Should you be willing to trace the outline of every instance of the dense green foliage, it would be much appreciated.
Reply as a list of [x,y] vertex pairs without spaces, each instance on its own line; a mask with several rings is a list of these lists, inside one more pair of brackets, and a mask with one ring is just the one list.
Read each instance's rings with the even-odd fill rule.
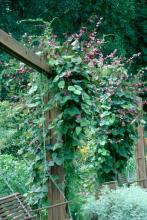
[[23,103],[24,102],[18,103],[17,101],[17,104],[12,102],[4,101],[5,102],[0,102],[0,149],[1,153],[5,153],[12,154],[16,156],[18,152],[18,151],[23,145],[24,144],[22,139],[21,138],[22,132],[23,134],[22,129],[24,120],[27,110],[23,108],[25,107]]
[[0,78],[0,90],[1,92],[0,101],[4,101],[6,100],[15,103],[19,102],[20,96],[22,101],[24,91],[26,91],[29,80],[29,76],[30,70],[29,68],[24,66],[24,64],[14,59],[7,59],[9,60],[5,60],[5,62],[1,62],[0,71],[1,71]]
[[136,93],[130,82],[133,80],[128,78],[127,74],[123,68],[116,67],[112,67],[109,71],[104,68],[101,72],[101,77],[99,80],[99,85],[97,88],[97,93],[99,98],[97,104],[97,110],[96,119],[98,128],[97,129],[97,138],[96,143],[97,147],[95,153],[96,157],[95,164],[97,167],[98,181],[107,182],[112,180],[117,179],[118,174],[122,172],[126,165],[126,161],[131,157],[134,143],[137,136],[133,124],[134,119],[137,117],[136,112],[137,107],[134,102],[135,97],[131,95]]
[[27,193],[28,189],[27,185],[26,185],[29,179],[29,176],[28,165],[24,160],[20,159],[19,160],[12,156],[8,155],[0,155],[0,196],[2,196],[10,194],[17,192],[23,194]]
[[116,190],[111,191],[107,189],[103,190],[102,194],[97,202],[94,198],[89,199],[89,201],[85,205],[83,209],[84,215],[84,219],[91,220],[112,220],[116,219],[123,220],[142,220],[142,219],[146,220],[147,218],[147,211],[146,207],[147,203],[147,192],[144,190],[140,188],[136,187],[132,186],[134,187],[126,188],[120,188]]
[[[123,64],[124,60],[116,56],[116,50],[106,56],[102,52],[102,48],[105,42],[96,37],[100,22],[98,22],[92,32],[88,32],[86,28],[81,28],[78,34],[74,34],[70,37],[62,44],[58,41],[48,28],[41,37],[25,37],[25,42],[28,38],[32,46],[36,43],[38,44],[38,52],[43,53],[52,69],[53,75],[50,80],[37,74],[23,65],[11,60],[3,69],[2,81],[6,75],[7,79],[2,84],[3,97],[7,97],[8,100],[12,102],[11,93],[15,92],[18,98],[17,103],[21,96],[26,100],[25,108],[27,112],[18,110],[19,115],[17,124],[21,122],[21,113],[24,121],[18,129],[21,133],[20,137],[17,141],[19,144],[19,153],[29,161],[29,171],[31,174],[29,180],[29,190],[28,195],[30,204],[42,206],[46,204],[47,200],[47,182],[50,178],[56,182],[56,177],[52,176],[48,171],[54,166],[64,165],[66,176],[65,189],[66,195],[68,199],[73,199],[73,191],[77,196],[79,192],[74,189],[78,183],[77,172],[75,163],[80,157],[79,149],[83,147],[83,143],[87,145],[87,134],[93,130],[91,138],[94,140],[93,147],[93,155],[94,171],[97,176],[94,182],[96,184],[116,179],[119,172],[121,173],[126,165],[129,158],[131,156],[134,142],[134,122],[136,118],[136,107],[134,97],[137,91],[132,89],[133,78],[130,80],[127,72]],[[47,125],[45,121],[46,111],[56,110],[59,112],[54,119]],[[56,143],[45,144],[49,134],[51,134]],[[75,217],[78,212],[78,207],[74,206],[72,210]],[[15,77],[18,73],[18,83],[15,87]],[[45,102],[45,96],[49,93],[49,101]],[[30,71],[31,75],[29,84],[27,75]],[[46,160],[48,153],[50,156],[50,161]],[[24,95],[27,87],[28,93]],[[131,61],[128,59],[125,65]],[[70,187],[74,181],[74,187]],[[134,91],[134,96],[130,93]],[[15,133],[19,136],[18,132]]]
[[[76,175],[75,163],[80,156],[79,149],[82,148],[83,144],[87,144],[87,134],[93,129],[92,133],[94,142],[93,155],[95,170],[97,174],[97,178],[96,182],[101,182],[110,181],[116,179],[116,173],[121,173],[126,165],[129,158],[132,154],[135,132],[134,123],[136,120],[136,106],[134,97],[137,91],[133,88],[121,58],[115,57],[115,51],[107,56],[102,55],[101,48],[104,42],[96,37],[96,27],[92,33],[87,32],[86,28],[81,28],[79,34],[73,35],[62,44],[56,40],[56,36],[51,34],[48,28],[41,38],[35,39],[41,43],[39,49],[46,57],[53,71],[53,75],[50,80],[34,73],[30,84],[27,99],[27,106],[29,109],[29,115],[25,124],[28,134],[26,139],[29,144],[22,149],[25,156],[30,162],[30,171],[33,174],[30,176],[31,198],[30,202],[34,204],[39,202],[42,204],[46,201],[47,191],[46,181],[50,178],[56,181],[55,177],[48,173],[51,167],[63,165],[65,169],[66,177],[65,191],[68,198],[73,199],[72,191],[76,192],[71,186],[74,181],[74,188],[78,181]],[[45,118],[46,112],[52,110],[57,111],[56,117],[46,125]],[[47,145],[46,142],[49,133],[52,134],[52,139],[56,141]],[[50,100],[44,103],[44,96],[49,93]],[[50,162],[46,161],[46,156],[50,154]],[[82,37],[87,40],[81,41]],[[132,90],[134,94],[132,97]]]
[[[58,181],[58,177],[48,172],[54,166],[63,166],[65,170],[65,186],[59,186],[69,200],[77,201],[70,207],[74,219],[81,220],[79,208],[85,199],[85,195],[94,192],[98,184],[117,179],[118,175],[124,171],[128,161],[132,155],[135,139],[136,113],[137,113],[135,97],[145,84],[138,84],[138,79],[132,76],[132,61],[134,56],[136,60],[133,65],[135,70],[145,66],[146,55],[145,44],[145,24],[143,20],[145,13],[145,2],[141,1],[136,4],[136,0],[126,1],[97,0],[55,1],[41,0],[20,1],[6,0],[0,4],[1,28],[9,32],[28,46],[45,57],[52,70],[52,77],[48,79],[21,63],[2,54],[0,56],[0,105],[0,149],[2,154],[7,153],[14,156],[20,155],[28,161],[29,167],[20,181],[25,183],[28,178],[27,171],[30,174],[27,189],[19,187],[19,177],[26,165],[24,161],[20,160],[22,164],[18,167],[19,162],[14,158],[15,176],[9,174],[9,163],[14,159],[10,156],[2,156],[2,163],[0,167],[14,188],[22,193],[27,193],[28,202],[35,207],[48,204],[47,196],[48,186],[48,180]],[[54,110],[56,117],[46,124],[46,113]],[[132,53],[142,52],[141,57]],[[52,135],[52,141],[48,140],[49,135]],[[49,93],[49,101],[45,98]],[[132,57],[127,60],[123,57]],[[46,160],[49,155],[50,161]],[[5,185],[1,184],[2,190]],[[51,26],[53,32],[49,31]]]

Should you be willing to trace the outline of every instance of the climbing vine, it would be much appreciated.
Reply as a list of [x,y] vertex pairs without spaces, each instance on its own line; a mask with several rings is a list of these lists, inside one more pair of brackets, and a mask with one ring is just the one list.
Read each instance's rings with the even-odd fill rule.
[[[27,134],[25,138],[26,144],[23,150],[28,161],[30,161],[29,165],[32,175],[28,184],[31,186],[30,195],[30,204],[39,204],[44,205],[47,200],[47,183],[49,178],[53,178],[56,183],[57,177],[51,176],[49,170],[55,165],[64,167],[66,176],[66,192],[69,196],[69,188],[74,177],[75,168],[74,165],[78,151],[86,141],[87,136],[86,132],[90,132],[94,130],[92,138],[95,142],[93,146],[94,156],[93,160],[98,179],[97,181],[102,182],[114,179],[117,173],[122,171],[129,158],[132,154],[133,145],[135,141],[135,125],[137,113],[135,99],[137,91],[131,86],[135,79],[129,76],[124,66],[130,63],[133,59],[126,60],[122,57],[117,57],[117,52],[116,50],[106,56],[101,52],[101,47],[105,42],[101,39],[96,38],[98,28],[101,20],[96,25],[92,33],[89,33],[85,27],[81,28],[80,33],[71,35],[62,45],[57,39],[56,35],[52,34],[48,27],[44,34],[39,38],[29,37],[29,43],[39,46],[38,53],[45,57],[52,70],[52,74],[49,78],[39,75],[34,72],[30,84],[28,84],[29,91],[26,97],[28,110],[28,116],[25,121],[24,129]],[[46,116],[47,112],[54,112],[56,117],[52,118],[47,125],[46,121]],[[49,134],[52,134],[53,143],[49,139]],[[49,154],[49,160],[47,159]]]
[[[30,110],[35,117],[33,121],[31,120],[33,124],[31,132],[35,134],[34,143],[32,140],[34,148],[28,149],[30,156],[34,155],[36,159],[32,164],[32,168],[35,172],[37,183],[39,179],[36,173],[40,173],[40,169],[44,170],[43,165],[44,155],[43,142],[47,137],[49,133],[53,131],[52,135],[59,138],[56,138],[56,144],[45,144],[46,155],[50,153],[50,160],[46,162],[45,179],[44,184],[48,178],[48,170],[53,166],[58,165],[64,165],[65,170],[72,169],[74,157],[78,147],[82,146],[81,140],[85,139],[85,127],[90,125],[90,120],[92,113],[92,101],[90,97],[93,91],[93,86],[92,88],[90,73],[88,69],[82,61],[82,58],[77,50],[67,40],[67,44],[63,46],[55,41],[55,35],[50,40],[47,33],[43,38],[43,44],[41,41],[41,48],[44,52],[44,56],[49,60],[49,64],[52,68],[52,76],[50,79],[44,78],[42,83],[35,80],[28,94],[31,95],[28,105],[32,110]],[[50,121],[51,124],[45,125],[45,130],[43,129],[45,121],[45,115],[47,111],[57,111],[59,112],[54,120]],[[49,94],[49,100],[45,104],[43,100],[46,96],[45,94]],[[40,180],[44,174],[41,174]],[[40,187],[40,191],[44,188]],[[43,135],[40,135],[43,131]],[[37,149],[35,146],[37,143]],[[67,173],[66,178],[68,175],[68,171]]]
[[99,81],[99,85],[96,89],[99,98],[96,104],[96,119],[97,129],[96,133],[97,135],[96,139],[95,158],[95,165],[97,169],[97,179],[98,183],[102,183],[111,181],[118,180],[118,175],[122,173],[126,165],[134,150],[134,146],[137,136],[136,130],[137,124],[137,113],[138,115],[136,99],[137,92],[136,88],[132,86],[132,81],[136,80],[128,75],[124,68],[121,66],[111,68],[108,72],[105,67],[101,71],[102,76]]

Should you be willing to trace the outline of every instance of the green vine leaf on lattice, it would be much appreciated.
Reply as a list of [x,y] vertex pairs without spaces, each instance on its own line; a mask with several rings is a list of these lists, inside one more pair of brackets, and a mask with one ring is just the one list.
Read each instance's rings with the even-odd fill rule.
[[65,87],[65,80],[64,82],[63,80],[59,82],[58,85],[59,88],[62,89]]

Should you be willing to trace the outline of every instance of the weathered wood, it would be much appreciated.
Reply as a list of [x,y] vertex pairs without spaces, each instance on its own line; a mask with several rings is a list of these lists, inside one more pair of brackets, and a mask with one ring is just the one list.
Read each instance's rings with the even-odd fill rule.
[[19,193],[15,193],[13,194],[8,196],[2,197],[0,197],[0,203],[1,201],[5,201],[9,200],[10,201],[14,199],[16,195],[17,196],[19,197],[21,195]]
[[[64,205],[56,207],[52,208],[54,209],[49,209],[49,211],[48,220],[65,220],[65,210],[66,204],[64,204]],[[58,202],[59,200],[62,203],[64,203],[65,200],[63,196],[52,181],[50,179],[49,183],[49,187],[51,187],[49,191],[49,198],[52,202],[53,204]],[[64,171],[62,166],[54,166],[51,170],[51,175],[53,176],[57,176],[58,180],[56,182],[59,186],[63,185],[64,179]],[[52,219],[51,217],[52,215]]]
[[147,147],[147,138],[144,138],[145,147]]
[[70,202],[60,202],[62,203],[58,203],[50,206],[46,206],[42,208],[39,208],[32,211],[36,211],[35,212],[41,211],[47,209],[52,209],[56,207],[62,206],[67,204]]
[[[138,183],[141,187],[146,188],[147,188],[147,177],[146,162],[145,151],[144,134],[144,129],[142,124],[139,124],[138,127],[138,139],[136,147],[136,152],[137,168],[137,177]],[[142,108],[142,101],[139,97],[138,99],[138,105],[141,110]]]
[[19,42],[13,38],[5,32],[4,31],[0,29],[0,48],[9,54],[13,56],[24,63],[40,72],[44,74],[48,77],[52,76],[51,75],[51,71],[50,67],[46,64],[45,60],[37,55],[30,49],[29,49],[24,46]]
[[[48,185],[48,201],[52,203],[50,204],[63,203],[63,205],[61,206],[57,206],[52,209],[49,208],[48,211],[48,220],[65,220],[66,211],[65,210],[66,205],[64,197],[59,190],[52,180],[50,178]],[[57,185],[59,185],[59,187],[64,184],[64,170],[62,166],[53,166],[49,171],[52,177],[56,176],[58,178],[56,181]],[[45,118],[46,116],[46,127],[48,127],[48,125],[52,123],[53,119],[57,117],[58,113],[58,110],[56,109],[52,109],[54,110],[46,111]],[[48,134],[46,141],[47,146],[48,144],[52,145],[56,143],[57,139],[57,137],[55,137],[54,130],[55,129],[51,129]],[[50,96],[46,96],[44,99],[45,104],[46,102],[47,104],[50,99]],[[50,151],[47,155],[47,160],[50,161]]]
[[6,220],[11,219],[17,219],[21,220],[20,219],[24,220],[25,219],[33,219],[31,220],[35,219],[35,216],[31,216],[30,211],[31,213],[31,210],[29,206],[27,205],[26,204],[23,197],[19,194],[17,193],[6,197],[0,198],[0,219]]

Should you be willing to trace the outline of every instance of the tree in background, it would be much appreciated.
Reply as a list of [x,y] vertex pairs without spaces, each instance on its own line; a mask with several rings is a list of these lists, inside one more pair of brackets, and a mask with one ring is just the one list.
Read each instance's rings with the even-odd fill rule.
[[139,66],[144,66],[146,60],[145,37],[146,33],[145,14],[146,14],[145,1],[143,0],[138,1],[134,0],[127,0],[125,1],[121,0],[117,1],[107,0],[65,0],[67,1],[51,0],[52,1],[44,0],[41,1],[37,0],[25,0],[17,1],[11,0],[0,1],[1,28],[8,32],[11,32],[17,36],[15,37],[21,37],[26,32],[31,33],[36,31],[37,34],[44,30],[44,25],[40,23],[41,24],[34,24],[27,22],[23,22],[19,25],[19,21],[23,20],[40,18],[46,21],[50,21],[54,20],[52,23],[52,27],[55,33],[59,35],[63,39],[63,33],[67,32],[69,34],[73,33],[78,31],[81,26],[86,25],[90,29],[92,25],[89,21],[89,19],[98,18],[103,17],[103,23],[99,29],[99,33],[100,37],[105,36],[106,42],[104,49],[104,51],[109,52],[116,48],[118,49],[118,54],[122,56],[130,56],[134,53],[142,52],[142,55],[136,64],[135,68]]

